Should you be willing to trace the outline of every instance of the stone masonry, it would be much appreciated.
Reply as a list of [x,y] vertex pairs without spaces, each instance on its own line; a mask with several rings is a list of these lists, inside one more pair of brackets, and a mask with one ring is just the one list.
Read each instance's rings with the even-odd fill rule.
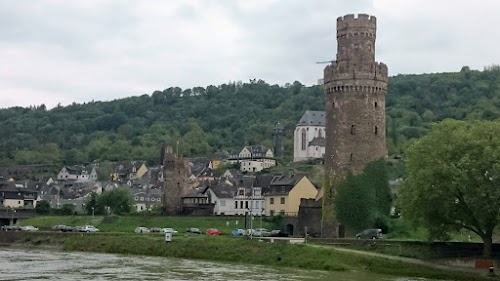
[[[386,64],[375,62],[376,17],[364,14],[354,15],[350,14],[337,18],[337,59],[324,69],[324,85],[326,97],[326,136],[325,171],[331,184],[331,190],[325,190],[324,194],[333,198],[335,194],[334,186],[346,176],[348,172],[355,174],[361,173],[367,163],[385,157],[386,153],[385,116],[385,98],[387,91],[388,72]],[[328,198],[324,198],[323,203],[333,205],[333,201]],[[335,228],[330,221],[323,221],[323,225]]]
[[185,194],[188,187],[187,180],[189,176],[189,166],[188,161],[181,157],[177,157],[177,155],[173,153],[171,146],[167,146],[162,149],[164,172],[164,176],[165,180],[163,184],[162,209],[164,215],[179,215],[182,211],[182,195]]

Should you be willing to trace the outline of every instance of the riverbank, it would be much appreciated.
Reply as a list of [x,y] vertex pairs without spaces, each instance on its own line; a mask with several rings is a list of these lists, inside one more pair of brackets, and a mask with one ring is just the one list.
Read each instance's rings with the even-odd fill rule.
[[225,236],[215,237],[202,235],[194,236],[179,235],[174,237],[172,242],[166,243],[162,235],[156,234],[145,235],[124,233],[95,233],[87,234],[42,232],[34,233],[12,232],[0,233],[0,243],[17,246],[28,247],[54,247],[67,251],[81,251],[123,254],[171,257],[247,264],[256,264],[280,267],[289,267],[312,270],[341,271],[364,271],[399,276],[422,277],[435,279],[460,280],[493,280],[490,278],[458,272],[452,272],[377,257],[365,256],[338,251],[334,249],[317,247],[305,244],[300,245],[283,242],[270,243]]

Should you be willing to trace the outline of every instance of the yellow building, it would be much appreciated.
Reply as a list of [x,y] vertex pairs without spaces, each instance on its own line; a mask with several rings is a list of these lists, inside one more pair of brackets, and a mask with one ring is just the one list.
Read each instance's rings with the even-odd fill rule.
[[114,165],[114,169],[113,174],[112,172],[110,176],[112,181],[125,181],[139,179],[143,177],[148,171],[148,169],[144,162],[128,162],[124,163],[119,163]]
[[302,198],[309,199],[314,199],[318,192],[317,188],[314,185],[305,175],[301,177],[282,177],[276,180],[271,183],[268,191],[265,196],[265,212],[266,216],[273,216],[277,215],[286,216],[296,216],[299,211],[300,201]]

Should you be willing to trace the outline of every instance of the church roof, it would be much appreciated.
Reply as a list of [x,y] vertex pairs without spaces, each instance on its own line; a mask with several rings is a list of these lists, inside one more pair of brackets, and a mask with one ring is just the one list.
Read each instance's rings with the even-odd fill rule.
[[300,120],[298,124],[300,126],[325,126],[325,115],[326,115],[325,111],[313,111],[307,110],[304,114]]

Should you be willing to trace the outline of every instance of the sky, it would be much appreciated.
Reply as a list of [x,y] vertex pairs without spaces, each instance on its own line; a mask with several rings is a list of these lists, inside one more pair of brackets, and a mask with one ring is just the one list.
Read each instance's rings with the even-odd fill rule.
[[465,65],[478,70],[493,64],[500,64],[500,22],[500,0],[309,0],[145,0],[141,1],[123,0],[0,0],[0,108],[45,104],[49,108],[74,102],[105,101],[146,94],[171,87],[192,88],[238,81],[247,82],[251,79],[262,79],[268,83],[282,85],[299,81],[306,85],[313,85],[322,77],[324,65],[315,62],[333,60],[336,53],[336,18],[346,14],[366,13],[377,17],[376,60],[386,63],[389,68],[389,75],[430,73],[459,71]]

